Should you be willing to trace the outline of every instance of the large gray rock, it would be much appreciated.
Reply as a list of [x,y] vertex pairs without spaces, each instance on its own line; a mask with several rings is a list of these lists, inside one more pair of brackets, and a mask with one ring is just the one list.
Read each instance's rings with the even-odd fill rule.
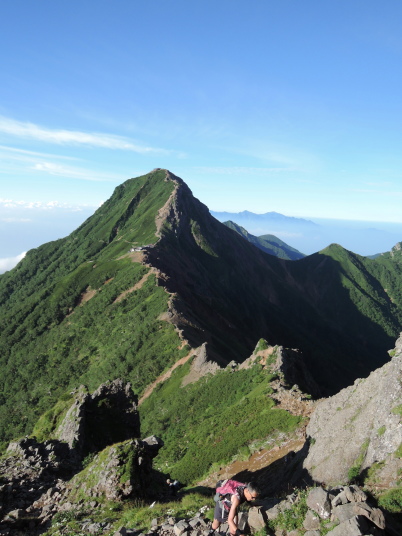
[[371,507],[366,503],[353,503],[353,509],[356,515],[362,515],[366,517],[380,529],[384,529],[386,525],[384,515],[382,511],[378,508]]
[[357,516],[341,523],[331,531],[327,533],[327,536],[363,536],[369,532],[370,528],[365,518],[361,516]]
[[308,510],[305,519],[303,523],[303,527],[308,531],[315,530],[319,530],[320,526],[320,519],[318,515],[311,510]]
[[[120,500],[126,497],[142,497],[147,496],[151,490],[161,484],[163,476],[152,472],[152,461],[155,455],[155,445],[149,446],[146,442],[139,440],[129,440],[106,448],[97,456],[84,472],[78,474],[72,481],[72,487],[82,488],[88,496],[97,497],[105,497],[110,500]],[[160,441],[158,445],[162,446],[164,442]],[[160,480],[158,484],[158,475]]]
[[266,526],[267,517],[262,510],[261,507],[251,507],[248,513],[248,524],[253,533],[258,531],[262,529]]
[[140,437],[140,424],[137,406],[138,398],[132,391],[130,383],[125,383],[120,379],[102,384],[91,396],[83,385],[75,392],[75,399],[55,434],[58,439],[67,443],[78,456],[84,456],[89,453],[102,451],[106,446],[133,438]]
[[320,518],[324,519],[328,519],[331,514],[331,505],[327,491],[320,487],[312,489],[309,493],[306,500],[308,507],[319,515]]
[[348,520],[357,515],[354,509],[354,504],[356,503],[349,503],[341,505],[340,505],[333,508],[332,513],[332,519],[337,521],[341,523]]
[[[340,481],[347,482],[349,469],[356,466],[362,471],[377,462],[386,462],[380,472],[376,474],[377,484],[389,485],[392,480],[396,481],[398,473],[402,468],[402,458],[395,459],[394,453],[402,442],[402,423],[396,408],[402,404],[402,335],[397,342],[392,360],[379,369],[371,373],[367,379],[357,379],[353,385],[344,389],[334,396],[320,402],[313,413],[307,428],[307,434],[312,439],[308,454],[303,465],[315,481],[332,485]],[[384,467],[392,467],[392,474],[386,473]]]

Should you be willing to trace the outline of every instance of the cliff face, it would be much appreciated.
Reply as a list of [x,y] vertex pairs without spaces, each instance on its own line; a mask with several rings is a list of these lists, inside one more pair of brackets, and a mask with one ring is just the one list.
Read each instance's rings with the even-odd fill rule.
[[137,397],[133,394],[130,384],[118,380],[101,385],[91,396],[83,386],[78,390],[60,425],[42,442],[32,436],[10,443],[5,457],[0,460],[0,534],[21,535],[38,535],[46,531],[55,515],[74,510],[78,516],[102,507],[94,498],[120,501],[126,498],[151,498],[159,495],[166,488],[164,476],[153,469],[152,462],[164,442],[154,436],[141,440],[139,418],[136,406]]
[[386,351],[393,342],[400,328],[398,307],[383,289],[384,285],[368,273],[364,259],[335,245],[321,252],[296,262],[289,262],[264,253],[245,240],[236,232],[212,218],[206,206],[196,199],[183,181],[167,171],[167,179],[175,184],[174,191],[159,214],[158,224],[160,239],[155,246],[146,252],[145,261],[161,274],[159,284],[171,292],[171,320],[194,349],[204,344],[207,358],[223,366],[234,360],[241,363],[249,356],[257,341],[262,337],[274,345],[300,349],[305,356],[305,363],[314,379],[320,386],[322,395],[332,394],[359,377],[363,377],[387,361]]
[[319,403],[311,417],[307,430],[311,445],[304,465],[315,481],[331,484],[347,481],[351,476],[368,476],[375,486],[382,487],[395,486],[402,467],[402,335],[397,341],[392,360],[381,368],[372,372],[368,378],[356,380],[354,384],[335,395]]

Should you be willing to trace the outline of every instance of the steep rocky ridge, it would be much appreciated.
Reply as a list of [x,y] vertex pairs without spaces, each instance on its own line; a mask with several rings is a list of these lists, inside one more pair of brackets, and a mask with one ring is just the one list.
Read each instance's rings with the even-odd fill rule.
[[338,394],[320,402],[311,417],[307,430],[310,441],[309,452],[303,466],[312,476],[315,481],[332,485],[348,480],[352,468],[354,477],[367,478],[368,473],[372,486],[379,489],[397,487],[402,469],[402,341],[402,333],[396,344],[391,361],[370,374],[369,378],[356,380],[354,385],[342,390]]
[[140,423],[137,408],[138,398],[133,394],[130,383],[124,384],[121,379],[113,382],[102,384],[93,394],[89,394],[86,388],[82,386],[74,393],[75,399],[74,403],[67,412],[64,418],[54,433],[54,437],[60,441],[66,443],[80,459],[92,452],[97,452],[111,444],[140,436]]
[[[206,343],[207,357],[222,366],[233,360],[241,362],[249,355],[257,340],[262,336],[274,344],[301,349],[305,355],[307,365],[324,392],[332,392],[365,375],[388,360],[386,350],[392,343],[402,324],[401,303],[391,299],[376,275],[369,271],[368,261],[335,245],[320,253],[295,262],[287,262],[258,251],[240,236],[210,217],[207,207],[194,198],[186,184],[168,172],[168,174],[178,185],[175,195],[171,197],[170,211],[166,208],[166,223],[158,244],[147,252],[146,261],[165,275],[162,283],[173,295],[173,319],[193,348]],[[384,318],[384,326],[377,323],[380,317]]]
[[0,321],[3,328],[0,340],[0,427],[2,440],[30,432],[35,418],[73,386],[85,383],[92,390],[108,378],[123,377],[129,379],[138,394],[192,350],[199,352],[199,372],[247,359],[261,336],[274,345],[300,349],[305,364],[322,394],[332,393],[369,373],[390,359],[386,353],[402,326],[401,275],[394,258],[380,265],[334,245],[315,255],[291,262],[276,258],[257,249],[238,234],[211,217],[207,207],[194,198],[184,182],[166,170],[156,169],[149,174],[127,181],[117,188],[110,199],[70,236],[31,251],[16,268],[0,277]]

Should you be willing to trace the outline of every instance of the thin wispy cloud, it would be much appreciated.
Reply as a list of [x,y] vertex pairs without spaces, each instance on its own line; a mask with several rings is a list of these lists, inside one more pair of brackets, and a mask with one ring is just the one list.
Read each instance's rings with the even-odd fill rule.
[[358,188],[350,189],[350,191],[358,193],[374,194],[377,195],[391,197],[398,197],[402,196],[402,190],[389,190],[382,188],[378,187],[376,188]]
[[9,155],[9,157],[14,155],[16,159],[28,157],[28,158],[32,159],[32,157],[47,158],[51,158],[69,160],[77,160],[77,158],[69,156],[45,153],[34,151],[12,147],[4,145],[0,145],[0,153]]
[[[67,203],[56,201],[52,201],[46,202],[5,199],[0,198],[0,209],[4,209],[39,210],[49,210],[60,209],[75,210],[75,211],[87,208],[91,208],[95,206],[99,206],[99,204],[88,205],[88,203],[80,205],[74,205]],[[28,218],[24,218],[12,216],[2,216],[0,221],[9,222],[13,222],[17,221],[22,222],[27,222],[32,221]]]
[[297,168],[285,167],[249,167],[245,166],[233,167],[214,167],[202,166],[200,167],[195,167],[193,171],[201,172],[217,174],[228,175],[248,175],[252,174],[257,175],[262,175],[274,173],[279,173],[293,171]]
[[[0,173],[8,174],[18,172],[38,172],[60,177],[77,179],[86,181],[109,182],[121,181],[121,176],[97,170],[96,171],[58,162],[61,160],[75,161],[79,159],[72,157],[67,157],[38,152],[0,145],[0,156],[2,159],[2,169]],[[19,169],[18,165],[22,163],[23,168]],[[56,162],[51,161],[56,159]]]
[[60,129],[51,129],[28,122],[23,122],[0,116],[0,132],[20,138],[35,140],[48,143],[62,145],[84,145],[84,146],[131,151],[142,154],[170,154],[171,151],[160,148],[146,146],[134,143],[129,139],[124,137],[105,133],[95,133]]
[[366,182],[367,186],[376,187],[380,187],[380,188],[393,186],[394,184],[393,182],[389,181],[382,181],[378,182]]
[[323,164],[319,156],[308,150],[290,145],[280,145],[268,139],[246,139],[239,145],[225,148],[238,155],[243,155],[254,158],[268,167],[277,168],[285,168],[289,171],[303,173],[309,172],[310,173],[316,172],[322,169]]
[[0,218],[0,221],[7,223],[28,223],[32,221],[31,218],[27,218],[9,217],[2,217],[4,218]]
[[27,252],[24,252],[14,257],[4,258],[0,259],[0,274],[12,269],[13,268],[25,257],[26,253]]
[[32,168],[35,171],[49,174],[55,176],[65,177],[88,181],[103,181],[114,182],[119,180],[119,177],[93,171],[70,166],[67,166],[56,163],[43,161],[34,164]]

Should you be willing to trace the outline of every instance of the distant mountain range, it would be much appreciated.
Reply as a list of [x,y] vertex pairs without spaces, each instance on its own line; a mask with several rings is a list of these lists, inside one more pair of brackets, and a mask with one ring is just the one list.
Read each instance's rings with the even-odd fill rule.
[[365,256],[372,256],[389,250],[402,239],[402,223],[398,224],[373,222],[365,222],[322,219],[307,219],[291,217],[274,212],[269,212],[262,214],[257,214],[247,211],[236,213],[211,211],[211,215],[222,222],[231,221],[243,227],[250,233],[258,237],[268,234],[274,235],[305,254],[311,254],[323,249],[332,243],[337,243],[346,249]]
[[283,241],[273,235],[264,235],[260,237],[256,237],[248,232],[248,231],[239,225],[231,221],[223,222],[226,226],[234,230],[251,243],[263,251],[280,258],[290,260],[296,260],[305,257],[305,255],[297,250],[291,247]]
[[[0,368],[0,437],[5,440],[29,432],[36,417],[72,387],[83,383],[93,390],[103,381],[120,377],[129,380],[139,396],[164,371],[193,351],[202,354],[207,368],[246,360],[262,337],[272,344],[299,349],[303,366],[308,368],[322,394],[333,393],[385,363],[402,326],[402,273],[398,245],[393,253],[370,260],[335,245],[296,261],[288,261],[262,251],[239,234],[210,215],[208,208],[197,200],[183,181],[168,171],[158,169],[144,176],[129,180],[116,188],[111,198],[69,236],[34,249],[12,270],[0,276]],[[308,221],[305,226],[318,227]]]

